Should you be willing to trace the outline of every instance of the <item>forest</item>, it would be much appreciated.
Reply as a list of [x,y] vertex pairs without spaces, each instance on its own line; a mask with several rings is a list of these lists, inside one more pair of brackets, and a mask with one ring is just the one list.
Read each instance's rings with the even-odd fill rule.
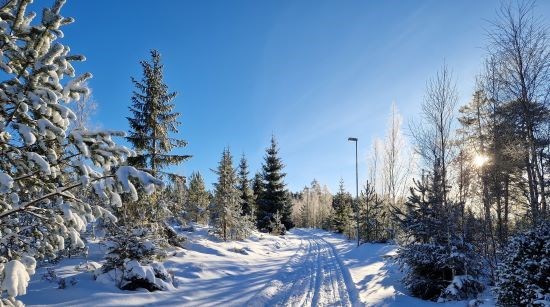
[[[38,7],[27,0],[7,0],[0,5],[0,225],[0,306],[23,306],[31,278],[40,267],[88,254],[91,242],[100,242],[108,247],[99,266],[93,268],[94,280],[110,280],[120,290],[172,291],[176,285],[174,273],[162,263],[178,248],[185,251],[192,231],[207,226],[208,234],[221,242],[240,242],[257,235],[284,237],[298,229],[314,228],[340,234],[355,245],[381,244],[397,246],[395,260],[404,273],[401,281],[410,295],[427,301],[444,302],[469,300],[473,307],[483,303],[479,295],[490,292],[498,306],[548,306],[550,302],[550,109],[550,34],[547,22],[531,1],[502,2],[496,19],[489,22],[484,63],[472,80],[476,87],[467,104],[460,105],[453,68],[444,62],[427,80],[419,113],[405,120],[394,103],[388,107],[386,134],[374,140],[368,158],[368,169],[362,171],[358,195],[347,190],[342,178],[333,178],[340,186],[336,192],[314,179],[300,191],[290,191],[285,181],[285,166],[276,135],[267,140],[262,164],[254,174],[245,154],[235,157],[229,147],[221,148],[218,166],[186,174],[174,172],[174,166],[184,164],[194,156],[186,151],[185,130],[180,131],[182,115],[174,109],[180,99],[177,93],[170,90],[164,77],[165,69],[160,50],[150,50],[150,57],[136,64],[142,75],[132,77],[133,94],[128,101],[128,112],[119,118],[128,122],[128,132],[91,128],[90,117],[97,105],[87,84],[93,74],[77,72],[72,63],[86,60],[83,55],[73,54],[63,39],[63,28],[76,20],[62,15],[63,0],[36,13]],[[203,177],[204,172],[214,172],[217,178],[211,189]]]

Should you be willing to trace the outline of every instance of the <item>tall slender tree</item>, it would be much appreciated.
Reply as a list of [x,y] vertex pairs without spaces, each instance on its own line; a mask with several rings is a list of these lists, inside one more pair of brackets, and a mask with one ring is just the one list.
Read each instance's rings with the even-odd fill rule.
[[257,222],[259,230],[272,231],[269,228],[274,218],[274,216],[278,211],[281,216],[281,221],[288,230],[293,226],[291,218],[291,201],[285,187],[284,178],[286,175],[283,171],[284,166],[279,155],[279,149],[274,135],[271,139],[270,147],[267,148],[263,167],[263,192],[259,195],[258,204]]
[[163,66],[160,53],[155,50],[151,50],[151,61],[140,61],[144,75],[140,81],[134,78],[131,79],[136,88],[132,97],[132,105],[129,109],[134,117],[128,117],[130,128],[128,140],[138,152],[137,156],[129,159],[129,164],[138,167],[150,169],[154,177],[167,166],[181,163],[191,157],[188,155],[170,154],[174,148],[184,147],[188,144],[184,140],[171,137],[170,134],[178,133],[178,127],[181,123],[177,120],[181,113],[174,111],[175,107],[173,101],[177,94],[176,92],[170,92],[164,81],[163,72]]
[[229,149],[225,149],[223,153],[217,169],[215,172],[218,176],[218,182],[214,184],[215,188],[214,202],[212,210],[212,220],[215,232],[226,241],[229,239],[235,239],[239,230],[239,220],[241,216],[240,195],[237,185],[237,174],[233,167],[232,156]]
[[205,224],[208,220],[207,211],[210,203],[210,197],[208,192],[205,187],[204,181],[200,173],[201,172],[193,172],[190,177],[186,209],[189,219],[195,222]]
[[238,179],[238,188],[240,192],[241,206],[242,209],[241,214],[243,215],[252,216],[255,210],[254,209],[255,205],[254,196],[251,187],[251,183],[249,177],[248,164],[246,158],[243,153],[241,158],[239,166]]

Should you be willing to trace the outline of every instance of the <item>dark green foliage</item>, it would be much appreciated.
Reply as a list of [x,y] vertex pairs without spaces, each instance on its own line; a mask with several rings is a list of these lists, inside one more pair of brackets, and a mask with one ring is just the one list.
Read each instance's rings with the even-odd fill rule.
[[272,137],[270,146],[266,151],[265,161],[263,165],[263,186],[262,191],[258,196],[258,206],[257,219],[258,228],[262,231],[271,232],[270,226],[274,220],[275,215],[278,211],[281,216],[281,221],[287,230],[294,226],[291,217],[292,205],[287,191],[285,187],[284,178],[286,175],[283,171],[284,166],[278,154],[279,150],[276,141],[274,137]]
[[182,123],[178,122],[179,113],[174,111],[175,105],[173,101],[177,94],[168,90],[163,78],[163,67],[160,54],[157,50],[151,50],[151,61],[140,61],[143,71],[143,77],[141,81],[131,78],[136,88],[132,97],[132,106],[130,107],[133,117],[128,117],[130,128],[128,139],[139,155],[128,160],[129,164],[137,167],[150,169],[155,177],[166,166],[178,164],[186,160],[191,156],[168,154],[175,148],[185,147],[187,143],[183,140],[170,137],[169,133],[178,133],[178,126]]
[[361,192],[359,202],[359,234],[361,241],[372,242],[378,242],[385,241],[390,237],[388,232],[384,229],[384,225],[387,225],[386,216],[386,212],[383,207],[384,203],[381,197],[376,193],[373,185],[368,180],[364,188]]
[[338,193],[334,197],[332,202],[332,206],[334,210],[334,214],[332,223],[332,227],[336,232],[341,233],[347,232],[349,236],[350,232],[350,224],[353,223],[352,216],[353,218],[352,201],[352,195],[344,190],[344,182],[341,178]]
[[158,256],[156,249],[161,245],[157,238],[148,235],[148,230],[144,229],[130,229],[123,227],[116,227],[116,231],[112,231],[120,234],[107,237],[109,244],[108,250],[106,256],[106,261],[102,268],[104,272],[119,268],[120,269],[124,267],[125,261],[132,259],[144,262],[156,260]]
[[436,161],[434,168],[434,174],[430,176],[423,176],[421,181],[415,181],[415,188],[411,190],[411,194],[406,204],[407,213],[398,212],[398,217],[402,228],[406,236],[405,241],[399,252],[399,261],[407,271],[403,281],[412,295],[425,299],[442,301],[467,298],[475,295],[484,288],[477,278],[481,271],[480,260],[473,247],[458,230],[461,207],[451,202],[443,200],[443,186],[440,174],[440,169]]
[[259,202],[260,196],[264,190],[263,178],[262,174],[259,172],[255,174],[255,175],[252,182],[252,190],[255,204],[258,205],[258,200]]
[[547,306],[550,302],[550,222],[546,221],[533,230],[527,232],[513,237],[504,252],[504,258],[498,268],[497,275],[497,288],[496,292],[499,305],[506,306]]
[[255,202],[253,193],[251,189],[251,184],[249,178],[248,179],[249,174],[247,161],[244,155],[243,155],[240,160],[238,176],[238,188],[240,192],[242,215],[252,216],[255,211]]

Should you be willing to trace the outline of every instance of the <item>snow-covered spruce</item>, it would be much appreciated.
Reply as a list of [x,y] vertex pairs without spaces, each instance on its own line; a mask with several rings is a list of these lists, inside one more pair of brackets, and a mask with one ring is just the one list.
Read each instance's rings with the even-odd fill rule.
[[233,166],[232,156],[228,148],[224,150],[216,172],[218,176],[218,182],[214,184],[215,192],[213,203],[211,207],[211,219],[213,226],[213,232],[225,241],[229,240],[242,239],[247,237],[253,227],[253,223],[249,216],[241,216],[242,211],[240,193],[237,187],[238,180],[236,172]]
[[[36,260],[55,257],[61,251],[69,247],[83,247],[80,232],[84,230],[87,224],[99,217],[109,220],[115,219],[108,209],[112,206],[120,206],[118,193],[129,192],[133,194],[138,181],[150,191],[157,185],[162,185],[161,181],[133,168],[118,166],[134,153],[130,150],[116,144],[112,138],[124,134],[106,130],[69,129],[76,118],[68,104],[88,93],[85,81],[91,77],[90,72],[77,76],[71,62],[84,60],[83,56],[70,54],[69,47],[57,42],[58,38],[63,37],[62,26],[72,23],[74,19],[61,16],[60,11],[65,1],[57,0],[52,7],[43,10],[40,20],[36,20],[37,13],[26,11],[31,1],[11,0],[4,3],[0,9],[0,41],[1,46],[0,65],[4,77],[0,85],[0,305],[22,305],[15,297],[25,293],[29,276],[33,274]],[[73,193],[75,189],[83,190],[92,189],[97,199],[93,204]]]
[[95,277],[98,282],[114,284],[121,289],[126,290],[134,290],[141,288],[151,291],[172,289],[172,278],[170,275],[159,261],[165,257],[162,252],[162,247],[166,245],[159,236],[150,234],[150,228],[137,229],[137,228],[132,229],[116,227],[117,235],[113,235],[106,240],[108,247],[108,252],[106,258],[106,263],[100,268],[96,270]]
[[477,279],[481,271],[480,260],[474,249],[473,245],[468,242],[466,237],[461,237],[457,227],[457,222],[460,211],[458,206],[452,202],[444,202],[442,197],[440,175],[439,169],[436,164],[434,173],[427,176],[422,176],[421,180],[415,181],[415,188],[411,190],[411,194],[406,204],[407,212],[396,211],[404,234],[403,243],[399,250],[398,259],[406,273],[403,279],[404,284],[408,288],[412,295],[423,299],[437,301],[460,300],[474,297],[484,289],[483,284]]
[[516,236],[511,240],[504,252],[504,258],[498,268],[498,273],[496,292],[496,296],[498,303],[504,306],[550,306],[550,222],[546,221],[535,229]]

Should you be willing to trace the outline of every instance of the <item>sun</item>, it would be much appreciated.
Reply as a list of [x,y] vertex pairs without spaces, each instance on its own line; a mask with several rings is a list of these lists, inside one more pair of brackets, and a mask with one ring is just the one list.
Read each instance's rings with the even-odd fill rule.
[[476,154],[473,159],[473,162],[476,167],[480,168],[484,166],[489,160],[490,159],[486,156],[481,154]]

